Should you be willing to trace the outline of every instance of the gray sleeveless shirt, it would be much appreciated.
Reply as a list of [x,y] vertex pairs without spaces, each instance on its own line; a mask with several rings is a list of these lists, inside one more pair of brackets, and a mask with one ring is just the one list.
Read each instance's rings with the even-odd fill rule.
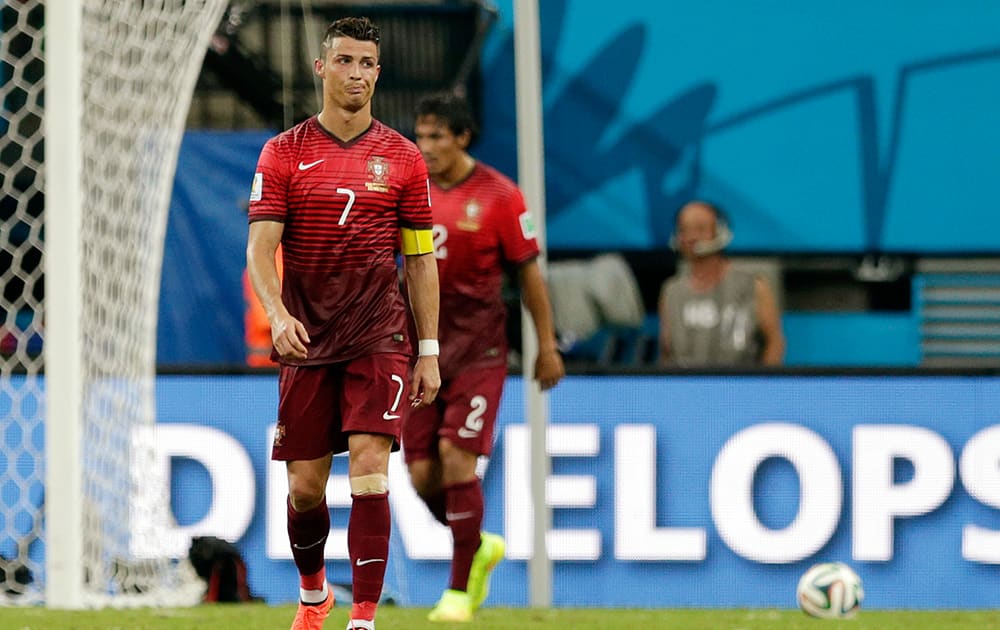
[[683,272],[664,282],[661,294],[666,301],[670,338],[670,352],[669,363],[687,367],[702,366],[748,366],[758,364],[760,352],[759,329],[756,314],[755,275],[744,271],[730,268],[716,287],[710,291],[702,292],[692,289],[689,273]]

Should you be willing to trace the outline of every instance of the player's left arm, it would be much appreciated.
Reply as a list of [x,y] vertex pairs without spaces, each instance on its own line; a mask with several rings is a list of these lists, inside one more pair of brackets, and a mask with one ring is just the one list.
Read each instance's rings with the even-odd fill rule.
[[418,356],[411,374],[410,391],[408,397],[413,407],[426,407],[435,400],[441,384],[438,356],[440,352],[438,340],[439,306],[439,281],[433,241],[430,188],[426,165],[417,148],[411,144],[407,151],[409,175],[405,177],[398,209],[400,225],[400,250],[404,257],[404,271],[410,306],[418,341]]
[[557,346],[552,308],[545,281],[537,258],[540,252],[535,225],[531,213],[527,210],[523,195],[519,189],[511,183],[508,196],[501,205],[504,210],[497,225],[502,249],[506,260],[517,264],[522,302],[532,318],[537,338],[538,355],[534,367],[534,377],[544,391],[553,387],[565,376],[564,364]]
[[785,339],[782,331],[780,310],[775,295],[767,281],[761,277],[755,277],[756,314],[759,326],[764,339],[764,345],[761,358],[762,365],[773,366],[783,365],[785,350]]
[[533,321],[537,337],[538,355],[535,362],[534,376],[543,390],[552,389],[565,375],[564,363],[558,349],[555,333],[551,306],[545,282],[536,257],[519,265],[519,278],[523,302]]
[[409,399],[414,407],[426,406],[433,402],[441,385],[438,358],[439,283],[435,256],[431,247],[430,253],[408,253],[404,249],[406,284],[418,340],[418,357],[411,376]]

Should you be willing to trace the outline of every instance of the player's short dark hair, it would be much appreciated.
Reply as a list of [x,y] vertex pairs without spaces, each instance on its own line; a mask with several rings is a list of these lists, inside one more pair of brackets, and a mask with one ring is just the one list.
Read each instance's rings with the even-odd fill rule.
[[345,37],[361,41],[372,41],[378,46],[380,42],[380,28],[367,17],[345,17],[332,22],[327,29],[323,42],[324,49],[329,47],[333,38],[340,37]]
[[422,98],[417,104],[415,113],[418,119],[427,116],[433,116],[448,127],[451,132],[457,136],[468,131],[473,142],[478,134],[478,128],[466,98],[450,92],[433,94]]

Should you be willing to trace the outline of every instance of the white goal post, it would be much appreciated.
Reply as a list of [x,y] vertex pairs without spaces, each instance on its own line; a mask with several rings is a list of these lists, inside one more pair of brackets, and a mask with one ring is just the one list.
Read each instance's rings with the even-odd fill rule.
[[[184,605],[198,602],[204,587],[185,560],[149,553],[150,537],[169,519],[169,497],[144,495],[144,487],[163,488],[143,477],[143,462],[151,461],[152,443],[135,438],[155,422],[155,369],[157,300],[169,198],[186,117],[205,51],[225,9],[227,0],[24,0],[0,5],[2,138],[0,142],[3,205],[0,217],[0,422],[0,477],[0,582],[3,604],[38,603],[61,608],[133,605]],[[30,257],[41,252],[42,264]]]
[[[540,262],[545,273],[546,225],[544,158],[544,136],[539,5],[537,0],[515,0],[515,72],[519,185],[523,191],[527,205],[534,213],[538,241],[542,251]],[[551,526],[551,511],[546,500],[546,483],[551,467],[547,446],[547,429],[549,422],[548,398],[534,380],[533,367],[538,351],[533,322],[522,305],[522,359],[525,399],[525,417],[531,429],[530,441],[532,526],[532,555],[528,563],[529,587],[529,605],[534,608],[549,608],[552,603],[552,562],[548,553],[547,536]]]

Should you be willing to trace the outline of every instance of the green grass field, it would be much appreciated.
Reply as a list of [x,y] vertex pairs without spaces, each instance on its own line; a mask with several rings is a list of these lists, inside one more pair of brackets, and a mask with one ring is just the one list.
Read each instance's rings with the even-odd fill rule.
[[[537,610],[488,608],[480,610],[473,624],[432,624],[425,619],[428,609],[385,607],[379,610],[378,624],[379,630],[411,630],[453,628],[497,629],[622,630],[744,630],[762,629],[783,630],[833,630],[839,628],[854,630],[947,630],[951,629],[1000,630],[1000,611],[938,612],[862,611],[855,619],[847,621],[812,620],[796,610],[602,610],[583,609]],[[283,630],[288,628],[294,613],[294,606],[255,605],[219,605],[180,609],[107,610],[78,612],[54,611],[38,608],[0,608],[0,630],[173,630],[188,629]],[[333,610],[326,624],[327,630],[342,630],[346,624],[348,608],[338,607]]]

